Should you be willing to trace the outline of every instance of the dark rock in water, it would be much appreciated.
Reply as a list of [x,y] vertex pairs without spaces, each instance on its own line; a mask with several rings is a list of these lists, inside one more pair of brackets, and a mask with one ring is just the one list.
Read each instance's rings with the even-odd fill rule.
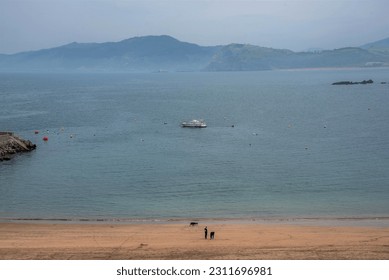
[[331,84],[333,85],[349,85],[354,83],[350,81],[339,81],[341,82],[335,82]]
[[12,155],[20,153],[32,151],[32,150],[36,149],[36,145],[31,142],[32,141],[25,140],[15,135],[11,132],[0,132],[0,161],[6,160],[10,160]]
[[345,81],[341,81],[332,83],[332,85],[346,85],[363,84],[370,84],[374,83],[373,80],[369,79],[370,80],[364,80],[360,82]]
[[373,80],[369,79],[371,80],[364,80],[358,83],[361,84],[372,84],[373,82]]

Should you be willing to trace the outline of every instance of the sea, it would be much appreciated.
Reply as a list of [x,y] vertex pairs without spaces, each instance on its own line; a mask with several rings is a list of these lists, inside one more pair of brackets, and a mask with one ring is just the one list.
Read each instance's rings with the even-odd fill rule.
[[[358,69],[279,70],[252,72],[169,72],[143,73],[0,73],[0,131],[11,131],[37,145],[37,150],[15,156],[12,160],[0,162],[0,221],[35,221],[156,222],[190,220],[272,220],[287,221],[297,219],[371,220],[389,224],[389,68],[364,68]],[[207,124],[207,128],[181,128],[181,122],[202,118]],[[332,85],[336,81],[359,81],[372,79],[374,84]],[[41,140],[47,135],[48,141]]]

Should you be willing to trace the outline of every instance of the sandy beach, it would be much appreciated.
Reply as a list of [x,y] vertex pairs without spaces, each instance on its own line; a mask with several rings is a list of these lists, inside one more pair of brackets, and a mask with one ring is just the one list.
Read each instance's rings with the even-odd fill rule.
[[[317,260],[326,259],[335,260],[354,259],[389,260],[389,228],[385,227],[323,226],[301,225],[221,223],[201,224],[189,227],[189,223],[159,224],[83,224],[53,223],[0,223],[0,259],[38,259],[48,260],[115,259],[213,259],[270,259],[290,260],[313,259]],[[204,225],[208,225],[208,238],[211,231],[215,232],[215,240],[204,239]]]

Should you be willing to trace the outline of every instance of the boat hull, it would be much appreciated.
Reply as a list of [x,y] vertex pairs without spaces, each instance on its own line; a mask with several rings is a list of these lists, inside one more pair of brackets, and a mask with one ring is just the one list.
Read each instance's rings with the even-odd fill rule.
[[189,128],[205,128],[208,126],[204,124],[200,125],[185,124],[181,124],[182,127]]

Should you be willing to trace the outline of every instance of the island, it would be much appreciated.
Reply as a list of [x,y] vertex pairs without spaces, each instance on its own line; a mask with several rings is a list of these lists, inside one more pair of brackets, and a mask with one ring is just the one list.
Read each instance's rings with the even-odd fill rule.
[[364,84],[372,84],[374,83],[373,80],[369,79],[370,80],[364,80],[360,82],[345,81],[335,82],[331,84],[333,85],[347,85]]

